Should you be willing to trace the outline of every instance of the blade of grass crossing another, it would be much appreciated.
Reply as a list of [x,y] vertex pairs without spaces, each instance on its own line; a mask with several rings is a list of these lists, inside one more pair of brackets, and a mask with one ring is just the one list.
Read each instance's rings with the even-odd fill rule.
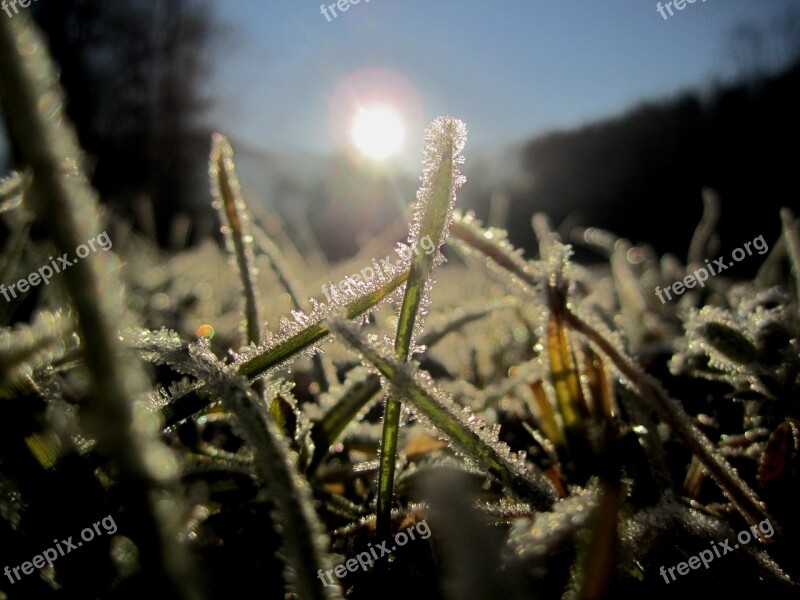
[[480,423],[469,410],[458,406],[451,397],[437,389],[422,375],[412,375],[407,365],[368,344],[352,326],[338,319],[329,326],[352,348],[389,380],[397,392],[412,405],[415,411],[449,439],[457,450],[469,459],[479,464],[522,500],[530,502],[538,510],[546,511],[552,508],[555,498],[553,487],[540,475],[529,473],[524,461],[520,458],[513,456],[506,445],[498,441],[495,433]]
[[[409,234],[409,245],[414,253],[398,321],[398,326],[394,344],[396,357],[402,362],[407,361],[415,335],[421,333],[420,310],[425,308],[429,286],[429,276],[435,266],[443,261],[440,248],[446,239],[458,188],[464,182],[458,168],[463,162],[462,151],[466,141],[466,127],[462,122],[451,117],[438,117],[427,127],[425,137],[424,170]],[[377,504],[377,532],[379,538],[385,538],[389,533],[401,405],[394,393],[389,393],[386,398],[381,444]],[[430,239],[435,252],[419,252],[422,240]]]

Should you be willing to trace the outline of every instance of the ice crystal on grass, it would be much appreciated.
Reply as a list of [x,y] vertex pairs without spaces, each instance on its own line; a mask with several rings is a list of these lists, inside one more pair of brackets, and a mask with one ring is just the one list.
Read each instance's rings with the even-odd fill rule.
[[772,463],[776,458],[774,454],[768,458],[764,450],[764,440],[770,433],[800,417],[800,410],[796,401],[800,369],[800,343],[797,336],[800,326],[789,292],[779,288],[758,289],[748,284],[732,286],[726,296],[729,308],[707,306],[690,310],[684,319],[686,333],[670,362],[672,373],[696,376],[728,384],[734,399],[746,402],[746,412],[741,423],[741,434],[746,442],[738,448],[728,447],[723,448],[725,454],[732,457],[745,456],[758,461]]
[[18,207],[22,204],[24,193],[25,182],[21,174],[15,171],[6,177],[0,179],[0,213],[6,212]]
[[492,525],[509,525],[514,523],[523,518],[535,518],[529,507],[506,498],[502,498],[496,502],[492,502],[476,501],[475,506],[489,518]]
[[0,397],[7,396],[15,388],[22,385],[24,380],[32,376],[36,368],[48,366],[62,357],[68,349],[77,347],[76,341],[69,338],[75,324],[69,315],[59,311],[54,313],[43,312],[37,315],[31,325],[19,324],[11,328],[0,328],[0,392]]
[[180,398],[197,391],[201,388],[202,384],[193,381],[182,380],[171,384],[166,387],[158,387],[147,394],[147,403],[148,409],[152,412],[161,411],[170,405],[176,398]]
[[333,385],[327,392],[320,395],[318,404],[312,404],[306,405],[309,416],[314,416],[318,422],[326,424],[330,429],[327,433],[336,437],[346,437],[349,432],[361,428],[363,419],[374,404],[382,385],[375,378],[375,373],[364,366],[359,366],[347,372],[343,383]]
[[[402,289],[406,269],[402,267],[393,269],[388,275],[380,274],[368,282],[355,282],[343,292],[332,292],[330,304],[313,301],[311,313],[293,310],[291,319],[283,318],[279,321],[279,329],[276,333],[265,331],[262,344],[245,347],[232,354],[233,363],[244,370],[259,357],[271,355],[284,347],[297,343],[298,351],[289,354],[283,359],[271,364],[267,370],[273,370],[280,367],[288,361],[305,356],[311,356],[317,352],[322,339],[328,335],[328,331],[324,324],[325,320],[336,313],[354,319],[362,319],[378,309],[378,304],[392,300],[393,295]],[[307,339],[302,337],[313,330],[316,332]],[[264,376],[265,371],[259,370],[258,377]]]
[[710,378],[723,379],[730,377],[734,380],[742,377],[747,381],[746,385],[751,386],[763,393],[767,392],[759,383],[757,376],[751,372],[753,368],[757,369],[758,352],[747,331],[740,330],[736,324],[732,314],[726,310],[718,307],[706,306],[699,310],[691,308],[685,320],[686,334],[684,352],[676,354],[671,366],[674,372],[679,372],[689,365],[693,365],[697,370]]
[[[441,246],[448,238],[452,211],[456,201],[456,192],[466,180],[458,168],[465,162],[462,153],[466,143],[467,130],[464,122],[450,117],[437,117],[425,130],[425,147],[423,157],[424,170],[421,179],[421,185],[417,193],[417,200],[409,230],[409,246],[415,247],[424,236],[428,234],[430,225],[427,220],[442,222],[436,237],[433,241],[436,248],[435,264],[440,264],[443,260],[440,250]],[[444,214],[430,214],[431,203],[443,184],[447,186],[446,190],[449,196],[448,204],[436,210]]]
[[[397,252],[403,259],[407,258],[412,265],[403,300],[395,343],[398,352],[407,356],[421,350],[413,344],[422,332],[422,324],[430,303],[430,293],[433,282],[431,272],[446,260],[440,250],[447,239],[458,190],[466,180],[459,170],[464,161],[462,152],[466,142],[466,127],[464,123],[451,117],[438,117],[426,128],[423,160],[424,168],[409,230],[408,245],[398,244]],[[430,240],[434,249],[433,257],[422,245],[424,239]],[[411,324],[411,331],[406,330]]]
[[794,333],[800,329],[792,308],[789,295],[775,288],[757,292],[750,286],[735,286],[728,293],[732,308],[728,309],[711,306],[690,310],[684,319],[686,334],[670,364],[674,373],[694,373],[713,380],[725,381],[737,390],[750,390],[770,399],[789,393],[793,386],[792,379],[800,369],[800,354]]
[[554,505],[552,512],[538,513],[532,520],[525,518],[515,521],[508,536],[507,549],[514,556],[536,567],[541,575],[546,574],[546,566],[543,561],[549,556],[563,550],[564,546],[573,543],[577,534],[586,526],[596,507],[598,498],[598,489],[591,487],[574,490],[568,498],[561,500]]
[[[190,344],[186,342],[175,332],[164,328],[154,331],[138,328],[129,328],[120,334],[120,338],[127,347],[136,350],[142,358],[154,364],[164,365],[168,366],[180,374],[193,376],[199,367],[190,350]],[[159,387],[149,392],[147,397],[149,411],[159,411],[171,405],[176,399],[197,391],[204,385],[201,381],[184,381],[170,384],[167,388]]]
[[297,422],[294,428],[294,440],[297,447],[301,449],[304,453],[313,454],[314,450],[314,444],[312,440],[311,435],[313,424],[306,414],[301,408],[295,396],[292,392],[295,385],[294,383],[277,377],[273,382],[272,397],[279,397],[288,405],[291,410],[293,415]]

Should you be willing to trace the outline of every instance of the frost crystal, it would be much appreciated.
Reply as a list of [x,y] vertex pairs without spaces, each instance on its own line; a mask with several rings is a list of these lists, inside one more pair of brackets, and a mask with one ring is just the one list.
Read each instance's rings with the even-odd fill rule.
[[27,377],[33,375],[35,369],[47,366],[64,355],[68,350],[77,346],[75,342],[69,340],[69,334],[74,325],[70,314],[59,311],[53,313],[43,312],[36,316],[32,324],[18,324],[11,328],[0,328],[0,385],[5,386],[17,384]]
[[[376,270],[376,276],[367,282],[348,280],[351,285],[343,286],[346,291],[341,291],[331,282],[324,287],[329,291],[330,303],[321,303],[309,297],[309,303],[312,307],[309,313],[297,310],[291,312],[292,319],[283,317],[279,321],[279,329],[276,334],[268,330],[263,334],[261,344],[247,346],[232,354],[233,363],[238,367],[257,356],[268,353],[287,343],[311,327],[322,325],[326,319],[334,315],[345,315],[352,312],[354,304],[364,300],[365,296],[375,295],[382,291],[410,267],[406,261],[382,270]],[[377,304],[394,301],[404,288],[405,284],[401,283],[393,291],[382,298],[372,307],[355,316],[354,319],[365,319],[372,313],[378,310]],[[321,340],[309,345],[301,351],[292,354],[289,360],[295,360],[301,357],[309,357],[320,351]],[[267,372],[275,371],[282,364],[277,364]]]
[[597,489],[593,487],[587,489],[580,489],[573,491],[572,495],[556,504],[551,512],[537,514],[534,519],[520,519],[514,523],[509,534],[507,546],[509,553],[528,562],[536,563],[545,559],[553,553],[561,549],[563,545],[571,542],[579,531],[585,527],[597,503]]
[[526,292],[533,292],[540,288],[550,270],[545,262],[526,260],[523,256],[523,249],[515,248],[507,239],[507,231],[500,229],[483,227],[472,211],[462,214],[456,210],[453,214],[452,224],[455,239],[453,244],[463,256],[472,256],[476,250],[491,259],[487,263],[489,269],[506,277],[511,276],[512,282]]
[[456,202],[456,191],[466,180],[457,168],[465,162],[462,152],[466,142],[467,131],[464,122],[454,118],[444,116],[436,118],[426,129],[423,159],[424,169],[421,178],[421,185],[417,193],[417,201],[409,231],[409,247],[420,243],[422,236],[421,229],[423,220],[437,191],[436,186],[441,184],[436,178],[443,161],[450,160],[452,182],[446,216],[440,238],[437,242],[435,265],[440,264],[444,259],[440,251],[441,246],[448,237],[451,214]]

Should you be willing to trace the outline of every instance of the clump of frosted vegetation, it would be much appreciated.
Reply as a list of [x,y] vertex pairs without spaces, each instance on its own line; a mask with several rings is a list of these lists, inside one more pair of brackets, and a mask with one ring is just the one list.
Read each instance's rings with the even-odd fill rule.
[[[691,265],[593,228],[561,240],[544,215],[534,215],[529,254],[511,245],[503,229],[484,227],[474,214],[457,209],[467,133],[464,122],[444,115],[427,127],[421,181],[405,240],[388,240],[406,259],[341,293],[334,285],[328,301],[306,295],[336,277],[310,259],[311,251],[250,215],[236,175],[235,150],[222,134],[210,140],[210,200],[217,209],[224,243],[204,242],[167,256],[120,222],[112,223],[115,256],[88,262],[15,304],[0,305],[0,398],[4,406],[0,439],[0,526],[5,564],[19,565],[53,540],[73,536],[102,516],[113,515],[120,529],[24,580],[0,584],[2,597],[139,597],[157,589],[174,598],[278,597],[316,598],[431,597],[597,598],[766,592],[776,598],[796,597],[800,440],[800,344],[798,223],[788,209],[782,212],[783,232],[753,280],[733,282],[720,275],[671,304],[658,301],[652,287],[691,273]],[[11,82],[1,100],[21,159],[20,170],[0,179],[0,216],[7,231],[0,268],[3,282],[16,280],[101,225],[96,197],[77,167],[67,172],[57,165],[82,163],[69,124],[63,119],[56,81],[41,42],[23,19],[0,23],[0,77]],[[677,581],[665,582],[659,571],[768,519],[775,533]],[[574,262],[571,243],[595,250],[606,262],[589,267]],[[689,264],[707,254],[709,218],[691,245]],[[398,534],[424,522],[432,535],[399,542]],[[437,252],[416,254],[407,250],[429,235]],[[29,239],[34,224],[49,232],[48,239]],[[356,256],[348,266],[369,266],[372,257]],[[54,210],[71,216],[55,223]]]

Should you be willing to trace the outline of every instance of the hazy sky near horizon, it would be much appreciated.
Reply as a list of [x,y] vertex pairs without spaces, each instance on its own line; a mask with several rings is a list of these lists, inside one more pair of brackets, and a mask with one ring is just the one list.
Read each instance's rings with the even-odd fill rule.
[[621,0],[601,3],[588,0],[499,0],[494,2],[470,0],[363,0],[329,21],[320,11],[320,0],[226,0],[214,4],[215,16],[225,23],[228,31],[217,44],[211,89],[218,102],[211,115],[213,124],[237,139],[257,147],[279,151],[325,153],[342,144],[354,101],[386,90],[386,102],[397,102],[407,123],[407,138],[400,159],[418,161],[424,125],[438,114],[452,114],[468,123],[471,147],[490,151],[554,128],[568,128],[594,118],[615,114],[646,99],[655,99],[687,89],[701,88],[732,73],[734,64],[730,52],[733,29],[743,23],[765,28],[798,3],[794,0],[697,0],[664,21],[652,0]]

